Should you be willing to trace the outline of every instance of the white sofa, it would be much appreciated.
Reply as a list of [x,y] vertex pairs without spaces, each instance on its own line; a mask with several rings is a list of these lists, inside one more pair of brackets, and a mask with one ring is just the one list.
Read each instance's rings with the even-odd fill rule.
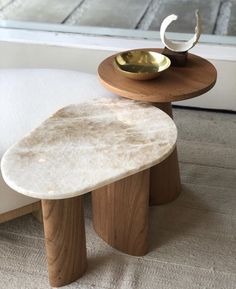
[[[100,84],[96,75],[88,74],[75,71],[47,69],[5,69],[0,71],[0,159],[8,148],[41,123],[45,119],[54,112],[60,108],[69,104],[80,102],[87,99],[91,99],[99,97],[109,97],[112,95],[104,89]],[[37,200],[19,194],[9,188],[5,183],[0,173],[0,217],[7,212],[17,209],[37,201]]]

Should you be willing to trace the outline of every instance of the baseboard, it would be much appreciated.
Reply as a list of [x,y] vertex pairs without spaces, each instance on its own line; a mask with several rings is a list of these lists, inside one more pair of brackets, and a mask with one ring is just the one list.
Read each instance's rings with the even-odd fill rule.
[[24,215],[29,214],[33,212],[41,210],[41,203],[42,202],[38,201],[37,202],[27,205],[23,207],[18,208],[5,213],[0,214],[0,223],[3,223],[19,217]]
[[232,110],[220,109],[207,108],[197,107],[186,106],[180,105],[175,105],[177,104],[171,106],[174,108],[181,109],[196,110],[201,111],[216,112],[223,113],[234,114],[235,116],[236,112],[236,111]]

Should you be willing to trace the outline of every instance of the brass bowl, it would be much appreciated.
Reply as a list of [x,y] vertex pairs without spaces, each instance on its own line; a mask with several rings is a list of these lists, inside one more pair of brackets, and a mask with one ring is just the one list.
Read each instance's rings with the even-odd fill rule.
[[171,62],[169,58],[159,53],[147,50],[133,50],[129,51],[123,52],[116,56],[113,63],[116,70],[124,76],[132,79],[139,80],[144,80],[153,79],[157,77],[170,66]]

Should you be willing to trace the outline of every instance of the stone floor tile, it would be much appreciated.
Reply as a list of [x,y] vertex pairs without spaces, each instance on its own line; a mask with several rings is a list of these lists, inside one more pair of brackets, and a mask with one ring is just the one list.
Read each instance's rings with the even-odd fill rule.
[[137,24],[143,15],[147,8],[151,0],[129,0],[125,1],[109,0],[86,0],[73,14],[67,21],[66,23],[72,25],[95,26],[126,28],[130,29],[135,28]]
[[211,34],[213,33],[220,4],[220,0],[210,0],[206,1],[196,0],[178,0],[180,1],[172,0],[161,0],[160,3],[159,8],[151,25],[150,26],[149,30],[157,30],[159,31],[161,23],[165,17],[171,14],[175,14],[179,16],[179,19],[169,27],[169,32],[177,32],[194,33],[194,29],[196,24],[196,20],[194,12],[196,8],[201,12],[203,25],[203,34]]
[[0,12],[0,19],[12,20],[23,21],[42,22],[55,23],[61,23],[83,0],[68,0],[64,1],[52,0],[48,1],[38,0],[17,0],[13,2]]

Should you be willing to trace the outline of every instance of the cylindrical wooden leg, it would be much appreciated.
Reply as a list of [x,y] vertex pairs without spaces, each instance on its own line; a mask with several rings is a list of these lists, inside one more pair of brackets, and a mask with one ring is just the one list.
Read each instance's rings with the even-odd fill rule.
[[145,170],[109,185],[92,192],[93,222],[95,230],[99,236],[111,246],[127,254],[138,256],[142,256],[146,254],[148,249],[148,227],[149,179],[150,177],[149,170]]
[[[151,168],[150,179],[150,205],[157,205],[167,203],[172,201],[177,198],[181,191],[181,186],[179,168],[177,152],[176,147],[172,154],[165,160],[159,164]],[[171,103],[155,103],[154,105],[159,108],[165,112],[171,117],[173,118],[172,109]]]
[[86,270],[87,266],[85,231],[84,222],[83,201],[82,196],[72,198],[57,200],[42,200],[43,217],[45,236],[47,257],[48,263],[49,280],[52,287],[59,287],[71,283],[83,275]]
[[165,102],[163,103],[152,103],[154,106],[160,109],[170,116],[173,120],[173,117],[172,106],[170,102]]
[[181,187],[178,161],[177,152],[176,147],[172,154],[165,160],[159,164],[151,168],[150,185],[150,205],[157,205],[167,203],[172,201],[177,198],[181,191]]

